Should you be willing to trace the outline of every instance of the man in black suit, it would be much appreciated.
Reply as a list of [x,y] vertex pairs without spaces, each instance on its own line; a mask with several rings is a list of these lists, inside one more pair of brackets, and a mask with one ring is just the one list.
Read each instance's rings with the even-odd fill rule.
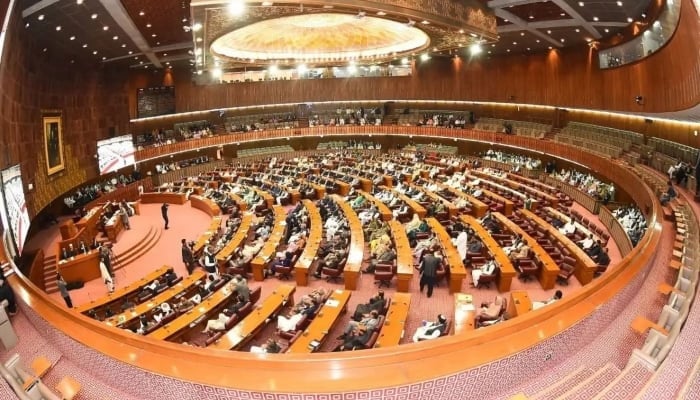
[[421,293],[426,285],[428,286],[427,293],[427,297],[430,298],[433,292],[433,288],[436,282],[437,275],[437,271],[442,260],[435,254],[428,253],[430,254],[425,255],[421,264],[419,268],[421,272],[420,285],[420,289]]
[[168,224],[169,224],[168,211],[168,207],[169,207],[168,203],[164,203],[161,207],[162,216],[165,224],[165,228],[166,230],[169,229]]
[[185,265],[188,272],[191,276],[194,268],[194,255],[192,250],[187,243],[186,239],[181,239],[182,247],[181,251],[182,253],[182,260]]

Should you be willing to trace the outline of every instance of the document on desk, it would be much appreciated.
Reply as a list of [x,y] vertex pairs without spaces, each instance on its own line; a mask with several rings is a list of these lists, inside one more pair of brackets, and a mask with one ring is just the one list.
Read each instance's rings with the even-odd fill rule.
[[469,303],[470,304],[460,304],[459,307],[460,311],[475,311],[475,308],[473,304]]
[[339,301],[334,299],[328,299],[325,304],[328,307],[338,307],[339,303]]

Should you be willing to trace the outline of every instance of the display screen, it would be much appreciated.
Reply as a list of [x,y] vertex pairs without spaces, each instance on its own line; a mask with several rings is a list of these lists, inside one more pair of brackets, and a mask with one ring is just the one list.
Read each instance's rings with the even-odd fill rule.
[[101,175],[116,171],[124,167],[135,164],[134,154],[135,150],[132,135],[125,135],[106,140],[97,141],[97,146],[98,162]]
[[139,118],[152,117],[167,114],[171,114],[176,112],[175,106],[176,102],[174,90],[174,86],[165,86],[161,87],[157,87],[139,88],[137,91],[137,117]]
[[7,222],[19,254],[21,254],[26,240],[30,225],[30,220],[24,194],[20,166],[16,165],[2,171],[1,174],[3,191],[7,214]]

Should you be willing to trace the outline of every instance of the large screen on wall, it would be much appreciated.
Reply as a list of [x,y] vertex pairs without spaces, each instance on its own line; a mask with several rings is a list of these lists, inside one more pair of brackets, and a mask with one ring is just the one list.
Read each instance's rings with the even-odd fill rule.
[[155,87],[141,88],[137,89],[137,117],[139,118],[152,117],[167,114],[171,114],[176,112],[175,103],[175,90],[173,86],[163,86],[161,87]]
[[26,240],[30,225],[30,220],[24,194],[23,185],[21,175],[20,166],[17,165],[1,171],[0,176],[2,180],[2,190],[4,197],[7,214],[7,220],[9,228],[19,254],[21,254]]
[[135,162],[134,156],[135,148],[133,143],[133,139],[131,135],[125,135],[109,139],[98,141],[97,146],[98,161],[100,173],[102,175],[115,171],[127,166],[133,165]]

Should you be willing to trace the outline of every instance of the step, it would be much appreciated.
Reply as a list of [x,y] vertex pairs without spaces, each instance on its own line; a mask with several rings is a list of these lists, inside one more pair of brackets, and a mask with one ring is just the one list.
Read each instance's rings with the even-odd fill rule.
[[116,270],[126,267],[136,261],[142,256],[152,249],[158,242],[162,234],[162,228],[155,228],[151,231],[149,231],[149,236],[137,246],[134,247],[125,252],[118,254],[117,255],[118,264],[113,268]]
[[620,370],[615,365],[608,363],[603,366],[599,369],[595,371],[593,375],[577,384],[559,398],[563,400],[591,400],[608,386],[612,382],[613,382],[620,373]]
[[574,386],[593,375],[595,371],[593,368],[587,367],[582,367],[561,378],[554,386],[551,386],[545,390],[530,397],[531,399],[542,400],[554,400],[570,390]]
[[641,391],[654,373],[648,369],[641,363],[637,362],[627,367],[600,393],[593,400],[604,400],[627,399],[632,398]]

